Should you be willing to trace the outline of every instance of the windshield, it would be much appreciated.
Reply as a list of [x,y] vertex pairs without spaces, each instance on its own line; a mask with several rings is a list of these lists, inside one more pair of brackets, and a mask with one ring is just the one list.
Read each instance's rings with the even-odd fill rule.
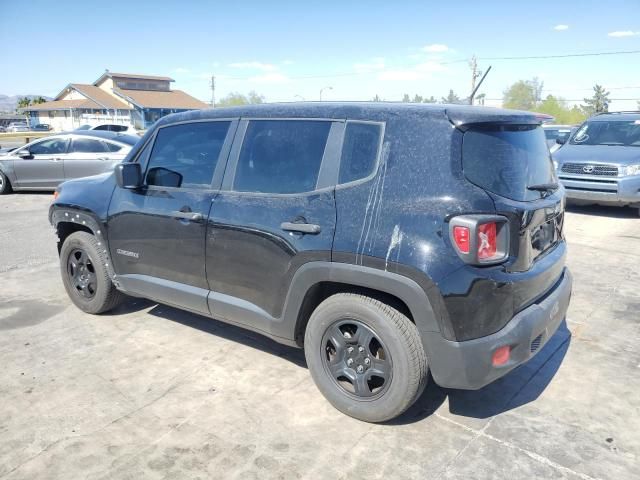
[[640,119],[633,121],[594,121],[583,124],[575,134],[570,143],[573,145],[597,145],[640,146]]
[[464,134],[462,154],[464,175],[473,183],[496,194],[518,201],[528,201],[540,199],[544,192],[530,189],[530,187],[557,183],[551,159],[542,128],[537,126],[526,125],[522,126],[495,126],[471,129]]

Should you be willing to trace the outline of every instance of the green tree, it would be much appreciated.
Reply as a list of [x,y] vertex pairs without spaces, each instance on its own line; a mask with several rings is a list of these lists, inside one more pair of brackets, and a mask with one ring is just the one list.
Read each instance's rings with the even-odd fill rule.
[[402,102],[407,103],[411,102],[411,100],[408,94],[404,93],[406,94],[403,95]]
[[412,100],[413,103],[422,103],[423,101],[423,97],[417,94],[415,94],[414,98]]
[[576,106],[569,108],[565,100],[561,98],[548,95],[545,100],[538,105],[535,109],[536,112],[544,113],[553,116],[557,124],[575,124],[580,123],[585,120],[586,116],[582,110]]
[[536,106],[537,103],[535,86],[529,81],[519,80],[503,92],[503,106],[506,108],[510,108],[524,110],[533,110]]
[[453,104],[457,104],[461,103],[461,99],[457,96],[451,88],[447,97],[442,97],[442,102],[440,103]]
[[237,106],[251,104],[259,104],[265,102],[265,97],[262,95],[260,95],[254,91],[250,91],[248,95],[244,95],[238,92],[231,92],[226,96],[216,103],[216,106],[222,107],[231,106]]
[[605,91],[605,88],[597,84],[593,87],[594,93],[591,98],[584,98],[585,105],[581,105],[583,112],[588,116],[598,113],[608,112],[608,109],[610,101],[609,96],[610,92]]
[[437,103],[437,99],[433,96],[429,96],[431,97],[426,97],[423,99],[423,103]]
[[377,93],[374,98],[371,100],[374,102],[381,102],[382,100],[378,95]]
[[44,97],[40,96],[37,96],[31,100],[31,104],[39,104],[46,103],[47,101]]

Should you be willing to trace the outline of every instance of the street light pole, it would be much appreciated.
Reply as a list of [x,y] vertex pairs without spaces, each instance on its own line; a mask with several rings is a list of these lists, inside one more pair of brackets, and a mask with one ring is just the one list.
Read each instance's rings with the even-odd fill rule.
[[331,90],[334,88],[331,86],[327,86],[320,89],[319,96],[319,101],[322,101],[322,94],[324,90]]

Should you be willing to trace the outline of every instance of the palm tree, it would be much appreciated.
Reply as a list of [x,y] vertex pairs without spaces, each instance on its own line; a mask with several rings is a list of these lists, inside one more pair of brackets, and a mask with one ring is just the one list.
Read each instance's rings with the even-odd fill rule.
[[31,104],[37,104],[46,103],[47,101],[44,97],[40,96],[37,96],[31,100]]
[[17,105],[18,109],[20,109],[28,107],[31,103],[31,99],[30,99],[27,97],[23,97],[19,99]]

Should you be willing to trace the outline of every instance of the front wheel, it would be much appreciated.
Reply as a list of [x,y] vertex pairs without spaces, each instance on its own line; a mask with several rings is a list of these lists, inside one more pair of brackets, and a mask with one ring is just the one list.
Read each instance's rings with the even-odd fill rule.
[[66,238],[60,252],[60,265],[64,286],[72,302],[79,308],[85,312],[95,314],[106,312],[116,307],[122,300],[124,295],[115,288],[106,269],[107,257],[103,247],[93,234],[82,231],[73,233]]
[[345,293],[333,295],[319,305],[311,316],[305,334],[304,348],[308,367],[318,388],[334,407],[346,414],[366,422],[384,422],[401,414],[413,404],[424,390],[427,378],[427,359],[416,327],[405,315],[376,299],[356,294]]

